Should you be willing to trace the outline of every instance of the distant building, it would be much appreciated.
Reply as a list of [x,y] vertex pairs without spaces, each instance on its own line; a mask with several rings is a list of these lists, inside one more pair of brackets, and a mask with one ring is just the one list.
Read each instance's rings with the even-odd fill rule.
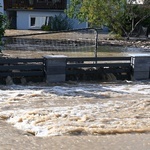
[[[1,8],[1,12],[3,12],[7,15],[10,22],[10,28],[17,29],[21,29],[25,30],[30,29],[41,29],[41,26],[47,22],[48,22],[50,18],[60,14],[63,15],[65,15],[64,11],[67,7],[67,3],[68,4],[70,0],[0,0],[0,3],[4,6],[2,7]],[[79,21],[75,19],[70,20],[73,22],[73,29],[83,28],[87,27],[87,23],[85,23],[79,24]]]
[[3,0],[0,0],[0,12],[3,13],[4,13],[4,7]]

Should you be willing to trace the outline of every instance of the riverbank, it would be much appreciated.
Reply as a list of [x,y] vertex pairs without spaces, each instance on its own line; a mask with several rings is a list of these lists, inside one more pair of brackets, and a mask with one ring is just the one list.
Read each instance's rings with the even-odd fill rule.
[[[149,38],[141,37],[137,38],[135,37],[131,37],[130,40],[126,40],[125,38],[123,39],[124,38],[119,39],[115,39],[114,35],[112,34],[101,32],[99,32],[98,37],[98,41],[99,45],[116,46],[125,46],[139,48],[143,48],[150,49],[150,36]],[[47,31],[29,30],[6,30],[5,35],[6,36],[13,36],[34,34],[43,33],[47,33]],[[61,38],[61,36],[55,36],[54,39],[57,38]],[[45,38],[44,35],[43,38]]]

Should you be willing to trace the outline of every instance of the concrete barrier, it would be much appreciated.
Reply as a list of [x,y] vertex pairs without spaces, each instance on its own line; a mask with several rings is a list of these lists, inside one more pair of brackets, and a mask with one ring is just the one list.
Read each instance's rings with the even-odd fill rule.
[[66,78],[66,60],[67,56],[61,55],[46,55],[48,56],[44,56],[45,61],[45,65],[46,81],[48,83],[63,82],[65,82]]
[[140,55],[142,56],[133,56],[132,58],[133,74],[133,80],[145,80],[150,79],[150,56],[142,55],[144,56]]
[[[67,66],[66,60],[67,56],[61,55],[46,55],[48,56],[44,56],[45,62],[45,66],[46,82],[48,83],[65,82],[66,80],[66,64]],[[150,56],[144,56],[140,55],[142,56],[132,56],[131,58],[131,62],[133,70],[133,80],[145,80],[150,79]]]

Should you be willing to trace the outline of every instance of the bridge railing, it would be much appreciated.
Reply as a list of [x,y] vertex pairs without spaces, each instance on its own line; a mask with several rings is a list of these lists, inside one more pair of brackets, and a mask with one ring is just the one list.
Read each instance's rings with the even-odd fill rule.
[[30,80],[33,81],[37,79],[38,81],[41,77],[43,81],[45,75],[44,74],[44,62],[43,58],[11,58],[0,58],[0,75],[1,81],[5,80],[8,76],[12,78],[14,82],[20,82],[21,77],[22,78],[25,78]]

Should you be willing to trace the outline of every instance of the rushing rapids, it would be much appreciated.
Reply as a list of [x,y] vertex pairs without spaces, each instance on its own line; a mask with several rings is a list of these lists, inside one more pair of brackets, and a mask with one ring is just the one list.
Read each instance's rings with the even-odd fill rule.
[[0,95],[0,118],[5,121],[19,129],[23,130],[28,133],[38,136],[66,135],[91,135],[104,134],[127,133],[139,132],[141,133],[150,131],[150,100],[149,96],[150,90],[149,81],[145,82],[134,82],[124,81],[126,82],[112,83],[79,83],[73,82],[62,84],[45,85],[19,86],[15,85],[7,86],[1,86]]

